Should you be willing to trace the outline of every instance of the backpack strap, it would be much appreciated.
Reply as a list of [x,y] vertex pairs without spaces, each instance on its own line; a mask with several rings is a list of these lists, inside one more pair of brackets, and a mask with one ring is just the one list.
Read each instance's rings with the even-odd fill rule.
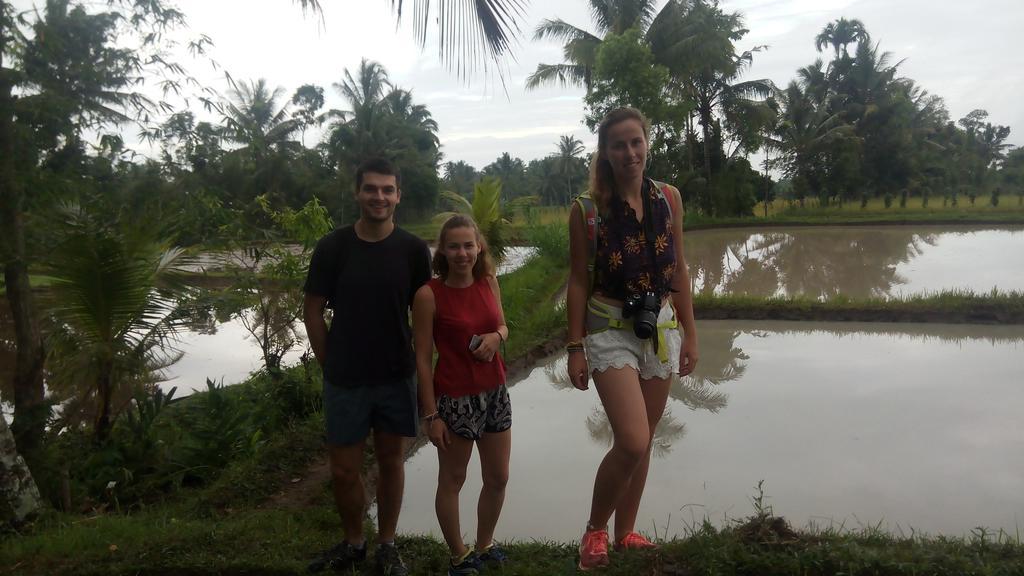
[[652,182],[656,188],[660,191],[661,195],[667,206],[670,217],[674,220],[674,216],[678,209],[675,200],[675,196],[671,191],[670,186],[666,183],[656,181],[652,180]]
[[585,193],[576,197],[574,202],[580,206],[584,225],[587,233],[588,249],[588,265],[589,287],[593,289],[596,273],[596,257],[598,242],[599,229],[601,218],[597,212],[595,203],[589,193]]

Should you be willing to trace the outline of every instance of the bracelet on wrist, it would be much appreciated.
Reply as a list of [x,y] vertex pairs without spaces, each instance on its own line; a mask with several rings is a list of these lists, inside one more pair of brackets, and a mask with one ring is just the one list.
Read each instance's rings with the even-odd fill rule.
[[422,420],[429,423],[439,418],[439,413],[436,411],[426,416],[422,417]]

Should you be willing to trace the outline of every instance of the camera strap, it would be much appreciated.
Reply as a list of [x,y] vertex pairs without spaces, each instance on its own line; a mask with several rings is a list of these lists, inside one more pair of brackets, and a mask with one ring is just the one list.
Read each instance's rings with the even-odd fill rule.
[[[641,191],[642,203],[644,214],[642,225],[647,251],[649,270],[651,277],[651,288],[653,293],[653,287],[658,275],[656,260],[656,250],[654,244],[655,229],[652,217],[654,204],[651,200],[654,188],[653,182],[645,174],[643,185]],[[654,352],[657,354],[659,350],[659,336],[657,332],[652,340]],[[661,294],[654,293],[658,299],[660,304],[661,298]]]

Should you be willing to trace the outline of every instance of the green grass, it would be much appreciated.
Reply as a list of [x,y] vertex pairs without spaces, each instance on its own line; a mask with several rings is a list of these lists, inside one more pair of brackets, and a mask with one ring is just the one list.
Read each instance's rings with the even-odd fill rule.
[[824,301],[803,297],[779,297],[765,298],[749,296],[698,294],[694,296],[694,308],[699,318],[736,318],[759,319],[897,321],[966,323],[1024,323],[1024,293],[1015,291],[1003,292],[994,289],[990,292],[980,294],[962,290],[948,290],[918,295],[860,299],[837,296]]
[[521,268],[501,277],[502,303],[510,333],[505,352],[505,359],[514,359],[551,339],[553,335],[564,329],[565,313],[555,306],[554,300],[566,281],[568,271],[563,263],[541,256],[531,260]]
[[[187,510],[171,507],[124,516],[109,516],[86,519],[55,514],[42,520],[30,533],[0,543],[0,574],[125,575],[145,574],[236,575],[302,574],[313,552],[330,546],[337,540],[337,520],[333,511],[326,507],[291,511],[249,509],[211,518],[190,517]],[[1023,574],[1024,551],[1019,534],[976,530],[967,538],[892,535],[871,527],[858,530],[792,530],[784,520],[763,512],[720,528],[706,522],[690,527],[684,537],[664,543],[658,552],[613,553],[611,566],[600,573],[609,576],[656,574],[664,576],[703,575],[963,575]],[[499,573],[510,576],[575,575],[575,543],[537,542],[506,543],[512,559]],[[404,536],[397,541],[413,576],[442,574],[447,558],[443,543],[428,537]]]

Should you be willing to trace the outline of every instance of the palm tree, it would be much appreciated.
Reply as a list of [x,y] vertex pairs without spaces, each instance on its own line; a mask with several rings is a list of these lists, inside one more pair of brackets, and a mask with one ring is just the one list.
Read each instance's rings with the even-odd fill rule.
[[[491,60],[500,65],[502,59],[510,50],[513,37],[519,33],[519,22],[524,16],[527,2],[523,0],[437,0],[438,13],[435,19],[431,17],[430,0],[411,0],[415,32],[421,47],[425,44],[428,25],[434,20],[438,28],[441,60],[450,67],[454,67],[461,77],[473,72],[481,65],[486,69],[487,61]],[[320,0],[294,0],[305,10],[321,13]],[[402,19],[405,0],[389,0],[398,21]]]
[[815,37],[815,46],[819,52],[831,44],[835,51],[835,57],[838,61],[841,51],[844,59],[848,59],[847,45],[855,42],[860,43],[868,41],[870,37],[862,22],[857,19],[848,20],[844,17],[826,25],[821,32]]
[[708,65],[689,79],[689,89],[696,104],[696,111],[703,138],[704,169],[707,186],[703,206],[705,214],[711,215],[713,211],[714,184],[712,178],[712,168],[711,157],[713,143],[712,134],[715,130],[716,116],[723,115],[728,123],[739,124],[735,119],[741,116],[768,118],[771,113],[765,100],[777,91],[771,80],[763,79],[744,81],[737,81],[752,63],[753,51],[748,51],[734,57],[731,64],[719,67]]
[[95,400],[94,433],[98,441],[105,440],[117,415],[116,397],[130,398],[131,388],[151,381],[152,371],[166,366],[179,357],[169,349],[169,340],[185,321],[179,317],[173,280],[183,261],[183,252],[166,244],[155,236],[153,228],[141,222],[112,226],[73,208],[67,210],[67,232],[58,248],[51,255],[55,317],[62,328],[55,337],[53,387],[82,387]]
[[278,105],[284,94],[284,90],[280,87],[270,90],[264,78],[254,82],[238,84],[231,90],[231,101],[226,104],[223,119],[223,134],[226,140],[244,145],[252,160],[260,162],[276,151],[297,149],[300,144],[291,137],[303,127],[301,120],[289,116],[288,103]]
[[507,229],[511,224],[505,215],[517,207],[535,203],[536,197],[532,196],[519,198],[503,206],[501,201],[502,183],[500,179],[493,177],[484,177],[475,184],[472,201],[452,191],[443,191],[440,196],[452,207],[452,211],[443,212],[434,216],[435,222],[441,222],[456,214],[469,214],[477,224],[486,240],[494,259],[499,262],[503,259],[507,246]]
[[346,111],[332,110],[327,113],[327,117],[334,118],[330,138],[333,148],[342,152],[355,164],[362,158],[379,155],[386,155],[385,128],[386,107],[383,103],[384,96],[391,87],[386,70],[379,63],[363,58],[355,77],[345,69],[343,82],[333,84],[334,89],[348,101],[350,109]]
[[567,187],[566,192],[566,204],[572,201],[573,192],[572,179],[573,175],[578,172],[580,159],[579,157],[585,150],[581,140],[576,139],[573,135],[561,135],[558,145],[558,150],[555,156],[559,172],[566,178]]
[[780,96],[783,109],[774,137],[768,139],[769,147],[780,154],[773,164],[781,167],[784,174],[793,179],[799,198],[803,198],[808,190],[819,191],[824,175],[826,154],[833,143],[855,138],[853,127],[843,122],[840,114],[830,114],[826,106],[817,104],[794,80]]
[[611,34],[620,35],[633,27],[645,32],[650,30],[655,20],[666,19],[678,9],[680,3],[670,0],[655,17],[655,8],[657,3],[653,0],[589,0],[590,7],[596,33],[592,33],[559,19],[547,19],[542,21],[534,31],[533,40],[555,39],[563,42],[564,64],[538,64],[536,71],[527,78],[526,89],[534,89],[546,84],[559,84],[565,86],[584,86],[589,93],[591,88],[593,69],[596,63],[597,52],[605,36]]
[[466,162],[461,160],[454,162],[450,161],[444,164],[444,171],[443,182],[449,189],[453,190],[463,196],[469,196],[478,177],[478,174],[475,168]]

